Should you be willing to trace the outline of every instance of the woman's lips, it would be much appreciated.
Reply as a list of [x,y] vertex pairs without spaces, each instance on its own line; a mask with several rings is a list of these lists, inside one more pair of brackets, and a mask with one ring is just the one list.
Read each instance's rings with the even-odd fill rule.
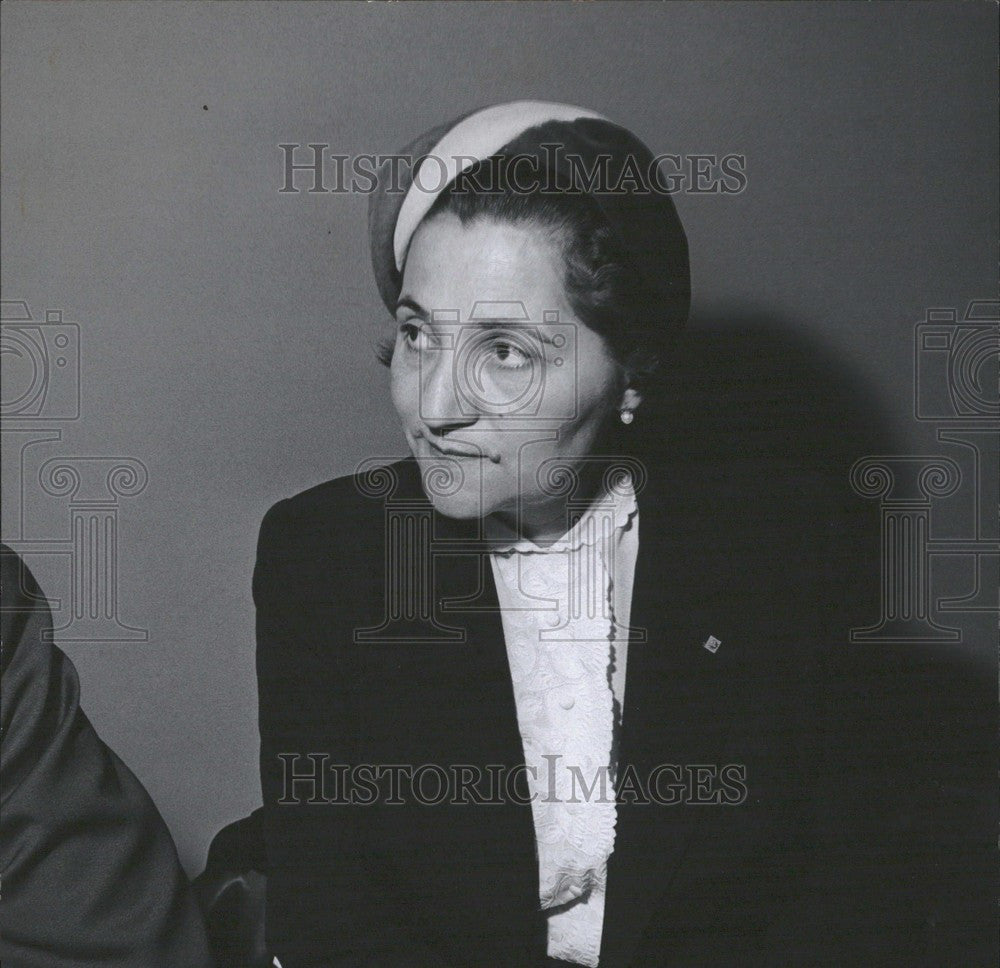
[[425,437],[424,439],[430,449],[437,454],[446,457],[481,459],[488,459],[494,463],[498,463],[500,458],[498,454],[487,449],[464,443],[459,442],[440,444]]

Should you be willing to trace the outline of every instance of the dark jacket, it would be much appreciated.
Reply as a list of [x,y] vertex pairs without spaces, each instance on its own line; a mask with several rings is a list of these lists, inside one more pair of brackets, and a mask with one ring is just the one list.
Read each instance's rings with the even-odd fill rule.
[[53,642],[49,605],[26,565],[10,548],[0,544],[0,590],[2,597],[0,640],[2,743],[0,758],[0,867],[4,896],[0,905],[0,958],[6,968],[209,968],[212,963],[202,920],[165,823],[140,782],[99,737],[80,706],[79,681],[74,665]]
[[[869,846],[854,839],[859,819],[881,833],[892,823],[862,782],[841,783],[852,742],[843,649],[854,584],[874,586],[873,576],[847,557],[849,516],[842,494],[797,466],[730,459],[659,464],[638,497],[641,525],[631,622],[647,636],[630,644],[620,762],[644,779],[663,763],[690,782],[682,803],[619,802],[615,851],[610,859],[601,966],[907,963],[928,945],[924,898],[896,903],[908,875],[885,865],[864,866]],[[541,965],[545,960],[545,924],[537,909],[537,874],[531,807],[523,803],[422,805],[403,784],[402,804],[344,804],[331,780],[336,764],[511,765],[524,762],[490,562],[475,538],[477,525],[440,518],[422,495],[416,462],[406,459],[378,475],[334,479],[274,505],[262,523],[254,581],[265,838],[268,868],[267,929],[269,945],[285,967],[350,964]],[[714,803],[709,787],[694,791],[693,767],[717,771],[729,764],[743,769],[747,796],[739,803]],[[415,588],[424,580],[432,607],[426,616],[407,608],[396,583],[409,561]],[[402,554],[387,531],[411,535],[410,553]],[[710,635],[722,642],[714,654],[703,646]]]
[[[848,626],[869,620],[877,603],[876,530],[858,514],[841,475],[832,481],[796,462],[729,456],[651,465],[648,484],[638,495],[641,522],[631,621],[646,637],[630,644],[619,764],[642,781],[664,764],[680,769],[659,775],[689,781],[682,802],[663,805],[620,792],[616,843],[609,867],[601,966],[971,964],[988,946],[980,913],[989,891],[963,904],[964,878],[941,874],[956,858],[930,806],[934,794],[920,765],[928,750],[901,706],[933,716],[940,680],[910,690],[906,652],[848,646]],[[402,783],[397,803],[354,804],[347,804],[331,778],[338,765],[508,766],[524,762],[493,577],[474,524],[451,521],[431,512],[412,459],[380,473],[331,480],[273,506],[262,522],[255,575],[268,943],[285,968],[320,965],[545,965],[545,923],[537,909],[537,870],[530,805],[517,802],[425,805]],[[706,767],[708,778],[733,765],[744,771],[746,797],[739,803],[712,802],[712,783],[696,792],[693,767]],[[714,654],[703,646],[710,635],[722,642]],[[856,558],[865,543],[873,558]]]

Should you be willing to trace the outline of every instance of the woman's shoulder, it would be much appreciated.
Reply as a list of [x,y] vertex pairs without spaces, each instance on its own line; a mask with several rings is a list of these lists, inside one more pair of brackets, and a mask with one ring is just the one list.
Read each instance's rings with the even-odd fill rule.
[[395,461],[365,460],[353,472],[318,483],[274,503],[265,514],[262,523],[262,532],[280,528],[280,532],[298,538],[319,528],[340,528],[350,525],[357,515],[366,515],[375,512],[381,514],[384,499],[396,496],[404,497],[416,489],[419,494],[419,471],[413,457]]
[[337,574],[349,575],[356,569],[371,571],[373,562],[382,560],[385,506],[394,497],[418,496],[421,492],[419,470],[414,460],[410,458],[393,462],[366,461],[352,473],[322,482],[274,503],[262,518],[257,545],[257,560],[254,575],[254,597],[271,596],[277,589],[308,588],[315,578]]

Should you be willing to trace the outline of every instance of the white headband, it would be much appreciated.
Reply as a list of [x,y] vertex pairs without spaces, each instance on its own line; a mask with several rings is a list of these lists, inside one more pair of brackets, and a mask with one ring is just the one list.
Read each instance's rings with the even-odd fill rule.
[[468,116],[451,128],[434,146],[429,153],[439,160],[440,179],[433,189],[419,186],[415,177],[401,205],[395,226],[393,241],[395,264],[398,271],[402,272],[409,244],[415,231],[438,197],[460,172],[489,157],[526,130],[549,121],[572,121],[583,118],[607,121],[605,117],[587,109],[556,103],[526,100],[490,106]]

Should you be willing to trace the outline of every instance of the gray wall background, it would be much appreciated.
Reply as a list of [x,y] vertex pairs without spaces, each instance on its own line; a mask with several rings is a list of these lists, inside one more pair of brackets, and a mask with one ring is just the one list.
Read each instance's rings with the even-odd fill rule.
[[[343,153],[390,151],[424,129],[484,103],[532,96],[593,107],[633,129],[658,152],[747,155],[748,188],[741,195],[677,195],[693,255],[694,325],[723,329],[746,314],[764,315],[812,339],[870,393],[907,450],[937,452],[931,428],[913,421],[913,328],[929,307],[956,307],[996,293],[997,229],[996,4],[646,4],[171,4],[3,4],[3,298],[25,300],[37,320],[53,309],[80,326],[82,412],[61,425],[61,440],[4,456],[4,534],[60,541],[68,534],[68,506],[39,489],[36,469],[52,455],[130,456],[148,467],[149,486],[120,507],[120,612],[124,622],[150,630],[148,643],[64,643],[80,673],[84,706],[101,734],[145,783],[172,828],[187,868],[199,870],[211,834],[259,803],[250,578],[259,519],[273,500],[345,472],[366,456],[405,452],[371,344],[385,315],[370,277],[362,195],[281,195],[281,142],[322,142]],[[66,556],[28,557],[51,597],[68,595]],[[966,646],[991,655],[989,636]]]

